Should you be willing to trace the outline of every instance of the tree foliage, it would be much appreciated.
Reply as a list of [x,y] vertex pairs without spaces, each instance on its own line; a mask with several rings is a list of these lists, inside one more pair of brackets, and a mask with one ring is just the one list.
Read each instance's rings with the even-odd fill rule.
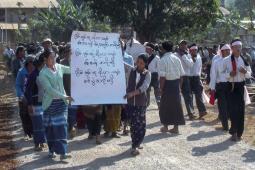
[[230,15],[225,16],[221,16],[223,17],[217,19],[216,23],[212,29],[210,30],[210,34],[214,41],[217,42],[221,42],[225,41],[229,42],[238,35],[239,30],[242,29],[241,22],[241,18],[238,12],[236,11],[231,11]]
[[255,1],[253,0],[236,0],[234,4],[235,6],[235,7],[240,14],[241,18],[245,18],[246,17],[251,18],[249,17],[254,18],[255,16]]
[[97,18],[101,19],[105,16],[109,16],[113,24],[120,25],[128,25],[134,28],[137,33],[140,40],[143,41],[154,41],[157,37],[162,39],[170,37],[174,35],[179,37],[182,36],[189,36],[195,31],[199,32],[204,31],[208,24],[214,21],[218,14],[219,1],[217,0],[149,0],[88,0],[89,4]]
[[36,33],[33,34],[38,36],[38,32],[44,32],[43,36],[49,34],[53,40],[64,41],[70,41],[71,34],[73,30],[90,31],[110,31],[111,29],[109,25],[101,22],[100,23],[93,19],[92,12],[89,7],[84,4],[78,5],[73,4],[72,0],[58,0],[58,6],[54,6],[53,3],[51,8],[41,10],[39,13],[34,16],[29,25],[31,31]]

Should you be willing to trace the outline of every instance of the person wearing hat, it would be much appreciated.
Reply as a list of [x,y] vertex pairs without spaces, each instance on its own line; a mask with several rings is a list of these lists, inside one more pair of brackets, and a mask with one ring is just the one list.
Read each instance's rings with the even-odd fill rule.
[[183,81],[182,83],[181,90],[184,100],[187,112],[190,120],[194,120],[195,116],[194,115],[194,109],[192,99],[192,95],[190,85],[190,72],[193,65],[194,64],[192,59],[190,55],[188,55],[188,52],[187,41],[183,40],[181,40],[179,44],[179,48],[177,49],[176,56],[180,59],[185,73],[183,77]]
[[[218,101],[217,104],[218,104],[219,116],[218,116],[222,124],[222,127],[224,131],[228,131],[229,130],[228,119],[229,118],[228,113],[228,101],[227,103],[228,92],[227,87],[228,89],[228,81],[224,72],[223,64],[224,58],[228,57],[230,54],[231,49],[229,44],[223,43],[221,43],[219,47],[218,57],[214,61],[212,65],[211,72],[211,77],[209,86],[211,91],[211,98],[213,95],[214,101],[216,97]],[[213,100],[211,104],[215,104]]]
[[49,38],[45,38],[42,43],[42,45],[44,49],[44,50],[48,50],[52,48],[52,40]]
[[161,98],[159,116],[160,114],[160,120],[163,126],[160,130],[162,133],[168,132],[168,126],[170,125],[174,125],[173,129],[169,130],[170,133],[177,134],[179,133],[179,125],[185,125],[185,121],[183,113],[181,100],[180,89],[182,78],[185,74],[185,73],[180,60],[177,56],[172,53],[173,49],[173,45],[171,41],[166,41],[164,42],[163,42],[160,48],[163,55],[160,61],[160,80]]
[[20,69],[17,75],[16,80],[16,86],[15,84],[16,90],[16,96],[18,97],[19,105],[19,112],[21,120],[25,138],[27,137],[31,138],[32,136],[33,129],[32,128],[32,122],[28,112],[28,108],[27,101],[24,94],[25,90],[25,84],[27,80],[28,76],[34,69],[34,67],[33,62],[35,57],[31,55],[29,55],[29,56],[25,58],[24,67]]
[[33,128],[33,136],[35,147],[35,151],[42,151],[44,147],[44,143],[46,143],[46,139],[45,134],[43,122],[43,111],[42,106],[43,90],[42,85],[39,80],[38,78],[41,70],[44,66],[44,60],[43,53],[38,53],[34,61],[35,70],[28,76],[28,79],[26,85],[25,95],[27,100],[28,108],[29,113],[31,117]]
[[147,66],[148,69],[151,73],[151,82],[149,87],[147,91],[147,97],[148,101],[147,106],[151,105],[150,104],[150,97],[151,87],[153,87],[154,91],[154,93],[158,107],[159,109],[160,105],[160,95],[159,78],[159,68],[160,58],[155,53],[155,45],[152,43],[146,43],[145,48],[146,48],[146,52],[149,56]]
[[232,135],[231,138],[232,141],[240,141],[244,130],[244,122],[245,108],[244,91],[245,87],[245,82],[246,78],[250,78],[251,76],[251,69],[248,63],[244,59],[241,55],[242,45],[242,43],[240,39],[234,39],[231,43],[231,45],[232,55],[224,59],[223,64],[223,70],[225,70],[227,81],[228,79],[228,101],[229,105],[228,110],[230,118],[231,123],[231,127],[229,131],[230,134]]
[[[190,79],[191,91],[195,96],[196,103],[199,113],[199,119],[201,119],[207,114],[205,105],[203,99],[202,95],[203,93],[203,86],[201,81],[200,78],[202,70],[202,59],[200,55],[198,53],[198,47],[196,44],[192,44],[189,48],[190,56],[192,59],[194,63],[191,69],[190,75]],[[193,104],[193,101],[192,102]]]

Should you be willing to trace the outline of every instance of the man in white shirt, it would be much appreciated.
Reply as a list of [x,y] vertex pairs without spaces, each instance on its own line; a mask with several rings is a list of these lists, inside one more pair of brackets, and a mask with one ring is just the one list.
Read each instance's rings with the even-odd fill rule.
[[183,40],[181,40],[179,44],[179,48],[177,49],[176,56],[180,59],[185,73],[183,77],[182,85],[181,89],[185,104],[188,115],[190,120],[194,120],[195,119],[194,112],[194,108],[192,100],[192,95],[190,85],[190,75],[191,69],[194,63],[191,57],[188,53],[187,41]]
[[160,61],[160,80],[161,98],[159,116],[160,114],[160,120],[163,126],[160,130],[162,131],[160,132],[167,132],[168,130],[168,126],[173,124],[174,128],[169,131],[171,133],[178,134],[179,132],[178,126],[180,125],[184,125],[185,123],[182,107],[180,91],[180,85],[182,80],[182,76],[185,74],[180,60],[177,56],[172,53],[173,49],[173,44],[169,41],[165,41],[167,42],[163,42],[161,47],[161,51],[163,55]]
[[226,78],[228,79],[229,85],[229,90],[228,101],[229,105],[228,109],[230,117],[231,125],[231,127],[229,131],[232,136],[231,139],[233,141],[240,141],[244,130],[244,119],[245,109],[244,92],[245,80],[246,78],[250,78],[251,74],[251,69],[247,62],[245,61],[241,55],[242,45],[242,44],[241,40],[237,39],[236,39],[231,42],[232,55],[224,59],[224,67]]
[[218,55],[219,57],[213,61],[211,71],[211,77],[209,86],[211,91],[211,95],[215,98],[216,97],[218,101],[217,104],[218,104],[219,116],[218,116],[222,124],[223,129],[224,131],[228,131],[229,130],[228,121],[228,105],[227,101],[228,93],[228,81],[225,75],[225,71],[223,65],[224,58],[228,57],[230,55],[230,51],[231,49],[229,45],[224,43],[223,43],[221,44],[220,45],[220,53],[222,53]]
[[150,97],[151,87],[155,88],[154,89],[154,93],[158,107],[160,107],[160,95],[159,78],[159,68],[160,60],[159,56],[158,56],[153,52],[155,52],[155,48],[154,44],[150,43],[146,43],[145,49],[146,47],[146,54],[147,52],[149,56],[148,61],[148,69],[151,73],[151,81],[150,86],[147,91],[147,97],[148,101],[147,106],[151,105],[150,104]]
[[200,55],[198,53],[198,48],[196,44],[192,44],[189,49],[190,53],[190,55],[194,63],[191,69],[190,76],[191,74],[190,80],[191,90],[195,95],[196,103],[198,108],[199,114],[199,119],[201,119],[207,114],[205,105],[203,99],[202,95],[203,93],[203,87],[202,83],[200,79],[202,68],[202,59]]

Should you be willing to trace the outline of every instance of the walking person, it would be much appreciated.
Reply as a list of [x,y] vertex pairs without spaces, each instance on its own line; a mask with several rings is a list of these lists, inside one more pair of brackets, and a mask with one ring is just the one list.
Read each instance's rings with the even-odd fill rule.
[[217,101],[219,113],[219,118],[222,124],[222,127],[224,131],[228,131],[229,129],[228,120],[229,116],[228,107],[228,81],[226,77],[225,71],[223,65],[224,58],[228,57],[230,55],[230,51],[231,49],[229,45],[224,43],[223,42],[220,46],[219,50],[220,50],[219,58],[214,61],[212,65],[211,72],[211,77],[209,86],[211,91],[210,93],[215,97],[213,98],[217,98],[218,102]]
[[145,69],[147,62],[147,55],[143,54],[139,56],[138,57],[136,64],[137,66],[131,72],[129,78],[127,90],[127,94],[124,97],[128,99],[128,109],[130,118],[131,130],[132,147],[131,154],[134,156],[139,155],[140,153],[138,149],[142,149],[141,144],[143,141],[146,131],[146,118],[147,96],[147,90],[150,84],[151,80],[151,75],[149,71]]
[[33,136],[35,147],[35,151],[42,151],[44,147],[44,143],[46,143],[46,139],[44,127],[43,122],[43,114],[42,103],[43,91],[42,86],[38,78],[41,70],[44,66],[44,59],[43,55],[38,55],[35,59],[34,63],[35,69],[29,76],[27,81],[25,95],[27,100],[29,115],[30,113],[33,127]]
[[24,67],[20,69],[17,75],[16,80],[16,94],[18,98],[19,109],[20,119],[21,117],[22,126],[24,131],[24,135],[25,139],[30,138],[32,137],[33,131],[32,123],[31,118],[29,114],[28,109],[27,100],[25,96],[25,88],[28,77],[33,71],[34,69],[33,60],[34,62],[34,56],[29,56],[25,58]]
[[[160,78],[161,98],[161,102],[159,114],[160,116],[160,120],[163,126],[160,130],[162,133],[169,132],[175,134],[179,134],[179,125],[185,125],[185,123],[182,106],[181,99],[180,90],[182,78],[185,74],[180,60],[177,56],[172,53],[173,49],[173,43],[169,41],[166,41],[162,43],[161,47],[161,51],[163,55],[160,62]],[[174,125],[173,129],[169,130],[168,129],[169,124],[170,125]]]
[[[202,61],[201,57],[198,53],[198,48],[196,44],[192,44],[189,49],[190,53],[190,55],[194,63],[191,69],[191,75],[190,80],[191,90],[193,94],[194,92],[197,107],[199,112],[199,119],[203,119],[203,117],[207,114],[205,105],[203,99],[202,95],[203,93],[203,87],[202,83],[200,79],[202,68]],[[192,102],[193,104],[193,101]]]
[[[76,118],[77,120],[77,110],[78,110],[77,106],[69,105],[68,106],[68,126],[69,136],[70,138],[74,138],[76,135],[76,130],[75,126],[77,123]],[[64,53],[64,59],[60,61],[60,64],[67,66],[70,66],[71,56],[71,45],[69,44],[67,44],[64,49],[63,55]],[[64,74],[63,78],[63,82],[65,91],[68,96],[71,96],[71,78],[70,74]]]
[[188,52],[187,41],[183,40],[179,42],[179,48],[178,48],[176,53],[175,53],[180,60],[185,73],[183,77],[182,78],[182,83],[181,90],[184,100],[185,104],[189,119],[192,120],[193,120],[196,118],[194,114],[194,108],[192,98],[192,94],[190,84],[191,69],[194,63],[190,55],[188,55]]
[[146,49],[147,54],[149,55],[148,62],[148,68],[147,68],[151,73],[151,82],[149,87],[147,91],[147,96],[148,102],[147,106],[151,105],[150,104],[150,95],[151,89],[153,86],[154,92],[154,93],[156,101],[158,108],[160,107],[160,95],[159,78],[159,68],[160,58],[155,53],[155,45],[151,43],[146,43],[145,47]]
[[244,60],[242,56],[241,57],[242,44],[241,40],[237,39],[236,39],[231,42],[232,55],[224,59],[224,69],[226,70],[228,81],[228,88],[229,92],[228,99],[229,107],[229,112],[231,124],[231,129],[230,127],[229,133],[232,135],[231,140],[234,141],[240,141],[242,138],[242,136],[244,129],[245,105],[244,94],[245,79],[251,77],[251,69],[248,63]]
[[50,50],[45,50],[43,54],[44,58],[46,62],[46,66],[42,69],[39,75],[39,80],[42,85],[44,90],[44,94],[42,102],[42,106],[44,113],[44,123],[46,136],[49,149],[49,158],[55,158],[55,153],[61,155],[59,159],[64,160],[72,157],[67,154],[67,107],[68,101],[71,102],[73,101],[72,97],[66,95],[63,84],[63,74],[70,74],[70,67],[65,66],[55,63],[55,53]]

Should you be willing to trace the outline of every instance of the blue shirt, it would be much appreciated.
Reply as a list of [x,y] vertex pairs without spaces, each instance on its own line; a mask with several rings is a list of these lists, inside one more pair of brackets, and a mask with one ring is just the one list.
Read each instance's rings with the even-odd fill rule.
[[16,78],[16,96],[18,97],[22,97],[24,96],[25,86],[28,76],[28,72],[26,68],[24,67],[20,69]]

